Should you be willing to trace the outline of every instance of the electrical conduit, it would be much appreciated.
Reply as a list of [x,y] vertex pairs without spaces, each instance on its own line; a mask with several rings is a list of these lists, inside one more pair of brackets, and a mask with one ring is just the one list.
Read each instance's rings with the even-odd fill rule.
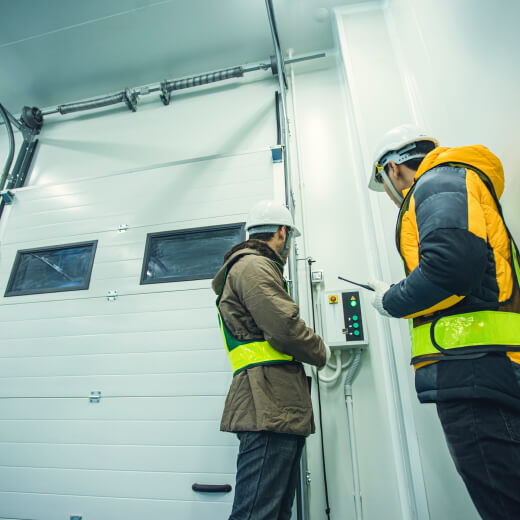
[[358,461],[357,456],[357,445],[355,432],[353,406],[352,383],[361,362],[361,350],[356,350],[353,355],[353,360],[352,364],[347,371],[344,382],[344,392],[347,411],[347,418],[349,433],[353,482],[353,489],[356,520],[362,520],[363,516],[362,509],[362,504],[360,486],[360,478]]

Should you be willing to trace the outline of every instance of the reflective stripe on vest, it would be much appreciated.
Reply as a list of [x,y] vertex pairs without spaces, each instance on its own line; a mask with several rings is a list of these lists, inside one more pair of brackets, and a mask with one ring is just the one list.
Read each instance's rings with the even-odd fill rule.
[[225,327],[219,313],[219,319],[221,326],[222,333],[230,364],[234,375],[244,369],[260,365],[285,363],[293,361],[294,357],[283,354],[276,350],[266,341],[240,342],[234,339],[238,344],[231,347],[227,339],[228,332]]
[[[294,360],[293,356],[287,355],[280,352],[271,346],[269,342],[264,340],[250,341],[243,341],[239,340],[232,335],[226,326],[218,307],[223,291],[223,289],[217,300],[217,309],[220,326],[224,343],[233,373],[233,375],[244,369],[259,365],[278,364],[292,363]],[[228,273],[226,273],[225,279],[222,287],[224,288]]]
[[419,356],[432,355],[440,355],[444,350],[459,349],[461,354],[466,350],[476,353],[481,346],[483,352],[498,350],[512,351],[517,349],[520,344],[520,314],[516,313],[499,311],[478,311],[474,312],[441,317],[433,322],[418,326],[413,328],[411,333],[412,345],[412,362],[417,361]]

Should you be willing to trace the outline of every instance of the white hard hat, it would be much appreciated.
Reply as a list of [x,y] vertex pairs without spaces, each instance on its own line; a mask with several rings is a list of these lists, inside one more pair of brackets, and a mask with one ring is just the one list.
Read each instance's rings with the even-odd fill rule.
[[293,236],[297,237],[301,234],[295,226],[291,213],[286,207],[272,200],[262,200],[254,205],[251,209],[249,213],[246,225],[246,229],[248,232],[252,228],[262,226],[288,226],[293,232]]
[[377,147],[373,162],[371,166],[372,170],[371,176],[369,184],[369,189],[376,191],[384,191],[383,180],[380,173],[381,169],[390,161],[400,164],[414,158],[425,157],[425,153],[418,153],[415,149],[414,143],[421,141],[430,141],[434,143],[435,147],[439,146],[438,140],[432,137],[430,133],[419,127],[411,124],[404,124],[394,128],[385,134]]

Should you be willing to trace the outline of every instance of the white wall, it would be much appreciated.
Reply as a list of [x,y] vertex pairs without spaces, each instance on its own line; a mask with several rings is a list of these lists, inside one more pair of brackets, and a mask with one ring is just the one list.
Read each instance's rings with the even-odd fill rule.
[[[516,125],[520,110],[515,98],[520,74],[513,65],[520,42],[516,24],[520,10],[519,2],[509,1],[498,3],[486,1],[430,1],[390,0],[338,11],[338,29],[344,63],[346,99],[352,110],[352,134],[359,147],[353,150],[358,157],[357,177],[366,185],[373,151],[383,133],[394,126],[406,122],[415,122],[429,128],[445,146],[483,143],[501,158],[506,172],[506,192],[502,200],[510,228],[516,237],[520,237],[520,209],[516,202],[520,193],[520,169],[516,157],[518,131]],[[478,516],[450,459],[433,405],[418,405],[416,400],[402,402],[406,418],[413,414],[413,421],[409,422],[410,432],[416,429],[429,514],[431,519],[450,518],[476,519]],[[396,209],[384,194],[369,194],[369,212],[374,221],[374,237],[380,261],[379,271],[388,282],[402,278],[402,267],[393,245]],[[390,324],[402,396],[414,394],[412,371],[406,364],[409,341],[405,321]]]
[[[317,261],[312,268],[325,270],[325,290],[347,289],[337,279],[338,275],[364,280],[370,275],[370,238],[367,234],[363,202],[359,197],[354,174],[355,170],[348,135],[339,73],[335,66],[297,74],[295,95],[297,101],[296,126],[299,143],[305,217],[305,233],[308,246],[305,252]],[[398,485],[394,439],[390,433],[392,414],[386,392],[387,376],[382,361],[385,357],[384,348],[378,340],[374,315],[367,305],[366,310],[368,319],[366,326],[370,339],[369,349],[363,354],[362,366],[354,384],[354,415],[359,444],[358,454],[365,519],[382,518],[402,519],[407,517],[401,506]],[[332,518],[351,518],[354,514],[353,489],[345,404],[342,382],[331,387],[322,385],[324,436]],[[319,434],[309,438],[309,468],[311,472],[311,518],[323,518],[325,508]],[[317,411],[317,389],[314,384],[313,391],[315,406]],[[302,269],[300,276],[302,283],[307,277]]]
[[511,230],[518,240],[520,236],[520,208],[517,203],[520,192],[520,166],[518,152],[520,105],[517,101],[520,71],[515,64],[520,42],[517,21],[520,16],[520,3],[515,0],[492,2],[488,0],[389,0],[389,7],[399,46],[402,50],[403,73],[409,78],[411,98],[416,97],[419,115],[446,147],[478,143],[484,144],[500,158],[504,166],[506,178],[506,189],[502,202]]

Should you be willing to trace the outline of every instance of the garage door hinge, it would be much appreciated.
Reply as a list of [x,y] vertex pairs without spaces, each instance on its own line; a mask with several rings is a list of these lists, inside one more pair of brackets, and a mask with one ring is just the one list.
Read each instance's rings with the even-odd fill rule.
[[70,520],[82,520],[82,516],[76,515],[71,515],[70,518]]
[[92,403],[99,403],[101,398],[101,392],[99,391],[91,391],[90,395],[89,396],[89,402]]
[[109,290],[106,296],[108,302],[117,300],[117,290]]

